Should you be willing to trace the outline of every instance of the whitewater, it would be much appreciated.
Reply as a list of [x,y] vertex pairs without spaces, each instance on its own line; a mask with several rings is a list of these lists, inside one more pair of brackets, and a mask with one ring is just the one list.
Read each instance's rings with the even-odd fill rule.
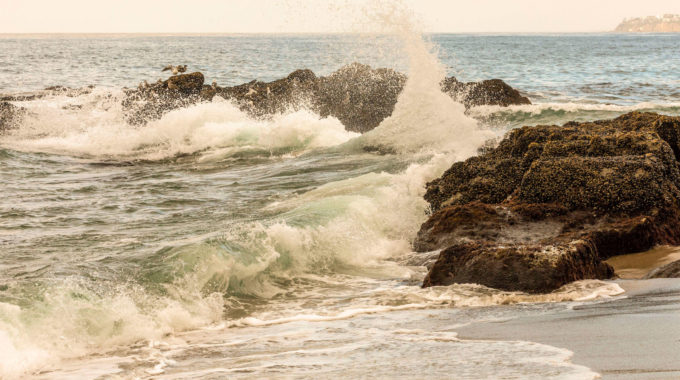
[[[102,39],[0,39],[2,62],[11,67],[0,75],[3,92],[31,91],[53,83],[40,82],[53,67],[27,58],[29,48],[60,61],[50,49],[61,49],[68,59],[98,45],[105,56],[110,43],[157,52],[170,41],[174,54],[198,57],[196,44],[208,50],[220,45],[259,46],[267,57],[251,66],[229,48],[224,59],[206,58],[197,69],[218,80],[247,82],[254,78],[273,79],[310,64],[321,73],[351,59],[408,71],[408,79],[391,116],[365,135],[346,131],[342,123],[307,110],[292,111],[266,119],[254,119],[224,98],[175,110],[141,127],[126,124],[121,109],[122,87],[151,76],[147,53],[132,54],[130,67],[106,76],[107,67],[87,66],[78,74],[64,73],[57,84],[82,86],[86,80],[97,82],[93,92],[75,97],[53,95],[35,100],[14,102],[31,112],[18,128],[0,136],[0,171],[4,196],[0,201],[0,378],[319,378],[342,377],[414,378],[426,367],[434,378],[593,378],[599,376],[590,369],[571,363],[568,350],[527,341],[475,341],[458,339],[455,328],[479,321],[498,321],[626,296],[615,282],[580,281],[543,296],[500,291],[473,284],[420,289],[424,274],[439,252],[413,253],[411,244],[429,209],[423,198],[426,183],[440,176],[453,162],[474,156],[482,145],[503,136],[508,129],[524,125],[605,118],[636,109],[679,114],[678,83],[662,80],[671,68],[651,65],[643,83],[618,84],[619,73],[606,73],[584,63],[564,76],[591,86],[555,85],[546,63],[535,59],[541,39],[556,39],[549,49],[557,55],[570,44],[622,44],[635,37],[579,36],[526,36],[523,46],[503,46],[504,36],[423,36],[404,18],[388,37],[183,37]],[[527,91],[535,104],[505,108],[481,105],[468,111],[439,90],[439,82],[451,72],[453,53],[457,66],[471,79],[498,76]],[[517,74],[519,63],[497,64],[512,48],[522,51],[531,79]],[[332,44],[344,41],[353,48],[315,55],[315,44]],[[654,40],[661,56],[678,38]],[[636,70],[634,58],[614,66],[621,70]],[[649,56],[654,44],[648,44],[633,53]],[[370,153],[364,148],[377,146],[389,154]],[[25,59],[31,62],[27,71],[17,68]],[[586,61],[599,62],[595,52]]]

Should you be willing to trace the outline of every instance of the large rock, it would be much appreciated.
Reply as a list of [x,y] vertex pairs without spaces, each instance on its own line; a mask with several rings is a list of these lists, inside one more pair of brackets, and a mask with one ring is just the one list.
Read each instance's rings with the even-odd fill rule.
[[317,77],[311,70],[305,69],[294,71],[285,78],[270,82],[252,81],[248,83],[232,87],[218,88],[214,94],[234,102],[243,110],[256,117],[263,117],[305,107],[310,108],[313,96],[316,92],[317,82]]
[[373,69],[367,65],[355,63],[343,67],[330,75],[319,79],[317,91],[314,97],[314,107],[322,117],[333,116],[343,123],[347,130],[363,133],[377,127],[383,120],[391,115],[406,81],[406,76],[391,69]]
[[164,82],[166,90],[172,91],[185,96],[198,95],[203,88],[204,80],[203,74],[199,72],[192,73],[173,76]]
[[441,177],[428,184],[425,198],[431,205],[434,214],[422,225],[413,247],[420,252],[444,249],[425,281],[425,286],[472,282],[502,289],[535,292],[551,291],[573,280],[612,277],[613,269],[601,261],[611,256],[647,250],[657,244],[680,244],[680,175],[678,160],[680,153],[680,118],[634,112],[612,120],[551,126],[525,127],[511,131],[498,146],[468,160],[456,163]]
[[[344,66],[326,77],[317,77],[310,69],[296,70],[285,78],[270,82],[255,81],[231,87],[209,86],[203,84],[203,74],[197,73],[173,76],[166,81],[150,85],[140,85],[138,89],[127,90],[123,105],[129,123],[140,124],[159,118],[170,110],[204,101],[211,101],[216,95],[229,100],[253,117],[264,118],[292,110],[309,109],[324,117],[330,116],[339,119],[348,130],[362,133],[373,129],[392,113],[406,81],[406,76],[391,69],[373,69],[369,66],[357,63]],[[513,104],[530,104],[529,100],[499,79],[474,83],[462,83],[453,78],[447,78],[442,84],[442,90],[468,107],[486,104],[506,106]]]
[[8,102],[0,102],[0,132],[2,132],[15,127],[19,124],[27,112],[24,108],[18,107]]
[[243,110],[256,117],[264,117],[274,114],[302,108],[310,109],[324,117],[332,116],[340,120],[348,131],[365,132],[374,128],[385,118],[391,115],[406,79],[404,75],[389,69],[373,69],[369,66],[355,63],[343,67],[337,71],[325,77],[318,77],[310,70],[297,70],[285,78],[271,82],[254,81],[237,86],[219,89],[216,94],[233,101]]
[[442,90],[461,103],[467,108],[484,105],[494,105],[506,107],[512,105],[532,104],[527,97],[523,96],[516,90],[500,79],[485,80],[480,82],[460,82],[454,77],[448,77],[442,83]]
[[587,278],[610,278],[614,272],[610,266],[599,260],[593,243],[584,239],[564,244],[547,246],[540,244],[487,245],[478,243],[466,243],[453,245],[442,251],[438,259],[424,281],[423,287],[454,283],[481,283],[490,287],[513,291],[549,292],[566,283]]
[[199,72],[177,75],[171,77],[165,81],[160,81],[150,85],[141,83],[137,89],[129,89],[125,91],[126,97],[123,99],[122,104],[126,119],[130,124],[137,125],[145,124],[148,121],[157,119],[171,110],[195,104],[203,99],[200,96],[203,89],[204,78],[203,74]]

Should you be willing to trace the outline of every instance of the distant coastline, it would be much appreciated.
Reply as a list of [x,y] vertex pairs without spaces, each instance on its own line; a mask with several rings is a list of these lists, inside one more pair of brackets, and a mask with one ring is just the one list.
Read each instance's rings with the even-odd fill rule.
[[614,31],[616,32],[629,33],[680,33],[680,15],[666,14],[662,16],[651,16],[647,17],[626,19],[617,26]]

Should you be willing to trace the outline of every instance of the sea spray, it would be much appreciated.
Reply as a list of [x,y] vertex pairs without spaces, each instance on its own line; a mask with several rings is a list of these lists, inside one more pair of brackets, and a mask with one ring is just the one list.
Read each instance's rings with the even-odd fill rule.
[[209,159],[247,153],[266,156],[271,155],[298,154],[312,149],[336,145],[355,137],[356,133],[346,131],[340,122],[333,118],[322,119],[308,111],[297,111],[275,116],[270,120],[255,120],[247,115],[230,102],[219,98],[210,103],[204,103],[173,111],[143,127],[131,126],[124,122],[121,108],[87,99],[96,95],[84,95],[82,101],[90,105],[84,109],[65,110],[60,107],[68,100],[61,98],[46,99],[30,106],[31,116],[22,127],[3,139],[4,144],[14,149],[72,155],[87,158],[114,160],[160,160],[188,154],[202,153]]
[[396,36],[402,43],[402,49],[408,57],[408,78],[391,116],[384,120],[377,128],[361,137],[367,146],[388,147],[402,153],[424,151],[436,153],[455,154],[450,158],[458,160],[466,158],[476,153],[477,148],[487,140],[495,136],[492,132],[483,130],[474,119],[465,115],[465,107],[441,91],[440,84],[446,74],[445,68],[437,58],[435,49],[431,43],[425,40],[415,26],[412,13],[406,8],[397,4],[386,5],[379,1],[380,10],[375,12],[375,20],[386,31]]
[[[121,193],[113,202],[85,199],[78,214],[39,199],[27,210],[11,211],[14,218],[23,211],[31,222],[42,213],[55,213],[37,229],[61,229],[30,242],[51,247],[49,259],[58,265],[21,271],[1,296],[0,334],[4,357],[17,359],[22,364],[2,367],[2,377],[19,376],[69,358],[93,354],[134,356],[138,347],[152,347],[184,331],[212,325],[269,325],[287,321],[337,320],[363,314],[444,306],[479,306],[518,302],[565,301],[590,295],[617,295],[610,283],[594,282],[578,289],[565,289],[545,297],[497,291],[479,286],[456,285],[444,288],[419,288],[425,267],[408,265],[411,240],[425,217],[424,184],[441,174],[452,162],[470,156],[492,134],[463,114],[463,108],[438,90],[443,71],[433,51],[410,23],[408,12],[387,14],[381,22],[396,25],[392,31],[402,39],[410,60],[409,79],[392,115],[374,131],[361,137],[345,131],[336,119],[322,119],[306,111],[277,116],[270,120],[253,120],[228,102],[202,104],[174,111],[142,128],[126,126],[115,102],[105,96],[76,98],[82,107],[68,107],[73,99],[50,98],[30,105],[33,115],[20,129],[3,138],[2,145],[27,154],[19,158],[36,156],[65,161],[54,153],[75,156],[86,162],[112,161],[114,179],[103,185],[101,178],[87,179],[75,174],[70,160],[54,178],[35,169],[29,186],[45,186],[46,192],[24,191],[25,200],[54,197],[60,202],[69,201],[69,188],[55,187],[55,182],[69,184],[83,195],[105,185]],[[163,228],[204,210],[198,208],[172,207],[173,202],[194,202],[200,194],[211,201],[204,230],[187,232],[185,239],[167,236],[156,240],[149,236],[167,233]],[[204,163],[251,153],[264,157],[277,156],[281,170],[254,171],[245,158],[235,177],[227,181],[214,173],[233,169],[229,163],[200,172]],[[131,251],[96,251],[106,244],[121,244],[118,225],[140,219],[137,229],[151,232],[137,236]],[[213,214],[218,208],[237,209],[240,203],[249,207],[247,215],[224,222]],[[394,155],[375,158],[341,144],[385,147]],[[368,170],[356,175],[342,154],[362,158]],[[71,245],[84,240],[87,247],[80,251],[54,241],[66,234],[74,234]],[[139,359],[155,376],[169,361]],[[209,193],[244,193],[240,199],[209,197],[201,193],[207,187]],[[193,154],[187,166],[163,160]],[[314,167],[294,156],[319,154]],[[404,169],[385,164],[380,161],[414,162]],[[343,179],[329,181],[329,172],[349,172]],[[257,186],[247,181],[255,177],[272,177]],[[135,161],[140,170],[125,171],[127,161]],[[227,329],[222,344],[230,345],[232,336]],[[322,169],[328,173],[315,177],[302,177]],[[260,345],[256,331],[249,340]],[[181,177],[180,181],[162,182],[173,176]],[[111,212],[111,225],[101,220]],[[169,193],[184,185],[185,193]],[[85,256],[67,260],[72,252]],[[190,179],[195,170],[202,175]],[[98,170],[94,164],[86,170]]]

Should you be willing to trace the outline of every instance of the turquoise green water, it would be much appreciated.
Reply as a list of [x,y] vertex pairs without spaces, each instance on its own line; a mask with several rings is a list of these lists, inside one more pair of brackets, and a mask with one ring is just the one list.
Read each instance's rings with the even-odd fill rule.
[[[48,39],[0,39],[0,92],[30,91],[50,85],[97,85],[93,93],[73,98],[58,96],[18,103],[32,112],[19,128],[0,137],[0,338],[0,377],[136,377],[199,378],[324,377],[376,373],[386,377],[412,377],[421,372],[424,358],[434,374],[459,373],[461,378],[498,373],[525,378],[592,378],[592,371],[568,363],[569,352],[526,342],[468,342],[456,340],[453,326],[475,320],[514,316],[492,306],[527,301],[539,309],[561,308],[585,297],[612,296],[621,291],[614,283],[582,282],[550,295],[535,297],[469,285],[424,289],[419,287],[427,265],[437,254],[414,254],[409,245],[428,212],[423,196],[425,183],[437,177],[454,161],[469,157],[486,140],[521,125],[610,118],[635,109],[680,114],[678,64],[671,56],[678,36],[579,35],[559,36],[481,36],[431,35],[438,61],[426,45],[412,41],[402,51],[399,39],[343,36]],[[156,75],[158,62],[182,61],[224,84],[282,77],[296,68],[308,67],[324,75],[353,60],[410,71],[410,80],[391,118],[363,137],[346,131],[339,121],[302,111],[255,121],[224,100],[175,111],[142,128],[125,125],[119,103],[122,87]],[[465,114],[461,106],[439,92],[437,82],[446,73],[468,81],[499,76],[529,95],[535,105],[505,108],[478,107]],[[436,331],[418,328],[418,321],[443,308],[451,326]],[[361,146],[378,142],[394,149],[391,155],[364,153]],[[369,363],[388,361],[383,369]],[[484,352],[488,360],[474,362]]]

